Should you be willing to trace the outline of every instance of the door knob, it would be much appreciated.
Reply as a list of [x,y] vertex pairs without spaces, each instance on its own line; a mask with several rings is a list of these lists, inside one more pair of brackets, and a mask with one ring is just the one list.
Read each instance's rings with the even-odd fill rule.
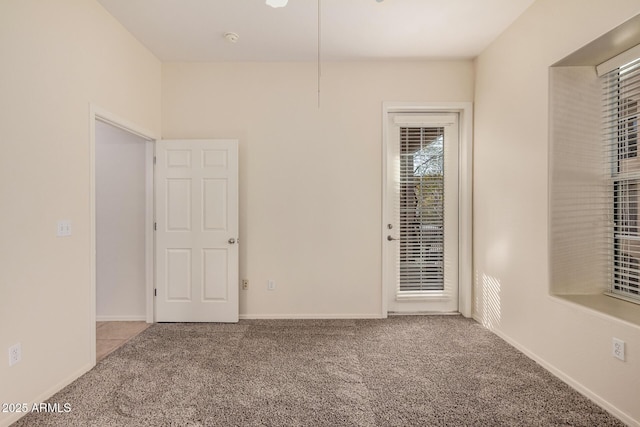
[[229,244],[235,244],[236,242],[237,241],[233,238],[230,238],[228,241]]
[[392,241],[399,240],[401,239],[395,238],[391,237],[393,236],[388,235],[387,238],[388,241]]

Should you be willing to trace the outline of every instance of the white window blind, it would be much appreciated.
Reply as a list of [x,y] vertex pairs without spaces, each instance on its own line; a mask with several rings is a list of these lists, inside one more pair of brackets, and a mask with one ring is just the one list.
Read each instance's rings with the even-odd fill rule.
[[444,287],[444,127],[432,127],[406,126],[400,128],[400,190],[399,194],[400,246],[400,292],[442,291]]
[[604,85],[604,131],[607,155],[609,159],[611,182],[610,188],[613,192],[613,217],[614,223],[612,241],[612,275],[609,290],[610,295],[640,302],[640,233],[638,216],[640,201],[640,154],[638,150],[638,101],[640,101],[640,57],[612,70],[602,77]]
[[562,295],[585,294],[601,294],[609,289],[612,274],[613,198],[609,160],[603,143],[602,130],[602,108],[603,102],[602,81],[595,76],[592,67],[552,67],[550,77],[550,187],[550,265],[551,293]]

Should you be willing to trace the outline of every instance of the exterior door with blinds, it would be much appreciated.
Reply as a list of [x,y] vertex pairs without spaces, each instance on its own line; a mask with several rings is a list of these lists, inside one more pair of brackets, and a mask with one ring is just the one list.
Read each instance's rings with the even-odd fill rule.
[[388,312],[458,312],[458,114],[404,114],[398,113],[389,115],[387,143],[386,204],[383,244],[387,253],[387,266]]

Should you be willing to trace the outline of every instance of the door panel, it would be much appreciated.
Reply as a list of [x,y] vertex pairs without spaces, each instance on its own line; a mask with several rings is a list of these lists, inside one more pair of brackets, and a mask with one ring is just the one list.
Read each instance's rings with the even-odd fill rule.
[[156,320],[175,322],[238,322],[238,149],[236,140],[166,140],[156,143],[156,290]]
[[386,220],[384,245],[387,252],[387,272],[388,308],[389,312],[454,312],[458,310],[458,129],[457,114],[416,114],[412,115],[390,114],[389,118],[387,142],[387,172],[385,216]]
[[203,229],[208,231],[215,230],[223,230],[227,228],[227,221],[226,214],[228,209],[227,202],[227,191],[228,183],[226,179],[205,179],[203,182],[203,218],[204,220]]
[[167,230],[172,231],[191,231],[191,210],[192,206],[191,201],[191,193],[192,183],[190,179],[167,179],[167,201],[166,205],[167,215]]
[[202,251],[203,257],[204,291],[203,300],[210,300],[224,301],[228,299],[228,288],[226,284],[228,280],[228,259],[226,250],[216,249],[205,249]]
[[165,253],[166,257],[166,301],[191,301],[191,249],[186,248],[184,249],[166,249]]

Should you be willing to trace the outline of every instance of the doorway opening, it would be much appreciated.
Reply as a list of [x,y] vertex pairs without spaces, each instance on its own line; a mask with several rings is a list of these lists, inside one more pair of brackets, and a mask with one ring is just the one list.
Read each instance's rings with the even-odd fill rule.
[[90,333],[91,337],[90,358],[95,364],[97,340],[97,321],[129,323],[138,322],[152,323],[154,319],[153,302],[154,263],[153,256],[154,241],[153,232],[153,169],[154,137],[152,133],[97,107],[92,105],[90,109],[90,178],[91,258]]
[[147,231],[146,216],[146,140],[125,130],[104,122],[96,120],[96,162],[95,166],[96,186],[96,294],[97,305],[96,312],[98,322],[119,321],[146,321],[146,293],[145,244]]

